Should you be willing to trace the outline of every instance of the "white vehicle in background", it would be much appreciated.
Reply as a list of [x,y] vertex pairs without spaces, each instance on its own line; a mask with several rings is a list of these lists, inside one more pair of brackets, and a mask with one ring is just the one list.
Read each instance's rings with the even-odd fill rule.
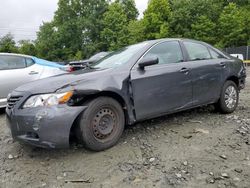
[[0,108],[6,107],[7,101],[7,97],[10,92],[23,84],[36,80],[56,75],[63,74],[70,70],[69,67],[57,64],[58,63],[48,61],[31,56],[17,54],[5,53],[0,53]]
[[239,59],[243,61],[244,61],[244,57],[243,54],[230,54],[230,55]]

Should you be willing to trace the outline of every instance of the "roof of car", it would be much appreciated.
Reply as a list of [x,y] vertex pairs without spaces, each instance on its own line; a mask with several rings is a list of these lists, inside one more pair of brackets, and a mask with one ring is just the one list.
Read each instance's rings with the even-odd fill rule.
[[0,55],[16,56],[23,57],[33,58],[33,56],[26,55],[22,54],[10,53],[0,53]]
[[174,41],[188,41],[202,44],[207,46],[212,47],[211,45],[205,42],[193,39],[183,38],[163,38],[161,39],[151,40],[145,41],[143,42],[150,44],[148,45],[153,45],[161,42]]
[[197,42],[199,42],[204,43],[202,41],[194,40],[195,39],[181,38],[161,38],[163,39],[159,39],[146,41],[144,42],[154,42],[169,41],[177,41],[175,40],[180,41],[187,40]]
[[60,68],[64,67],[64,66],[57,63],[58,62],[46,61],[48,60],[38,58],[34,56],[24,55],[24,54],[8,53],[0,53],[0,57],[2,55],[6,56],[10,56],[23,57],[30,58],[34,60],[36,64],[40,64],[38,65],[53,67]]

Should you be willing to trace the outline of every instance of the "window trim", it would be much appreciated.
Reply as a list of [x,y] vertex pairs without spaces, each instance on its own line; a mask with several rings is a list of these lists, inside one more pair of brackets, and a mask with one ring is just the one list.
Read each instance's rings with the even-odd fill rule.
[[[210,47],[208,47],[209,52],[213,60],[214,59],[224,59],[226,57],[221,54],[217,52],[217,51]],[[213,58],[212,53],[211,55],[211,51],[216,53],[222,57],[217,58]]]
[[[184,50],[185,49],[187,57],[187,60],[191,62],[200,61],[210,60],[213,59],[208,46],[198,41],[183,40],[182,42],[183,46]],[[193,60],[191,59],[186,46],[185,47],[185,42],[193,43],[198,44],[204,46],[207,50],[210,56],[210,58],[209,59]]]
[[[26,67],[24,68],[27,68],[32,66],[36,63],[35,62],[32,58],[25,57],[25,63]],[[32,65],[28,66],[27,60],[29,59],[33,62]]]
[[183,61],[181,62],[176,63],[172,63],[158,64],[150,66],[151,67],[156,67],[164,65],[170,65],[177,64],[181,63],[186,62],[186,57],[184,52],[183,49],[181,42],[178,40],[171,40],[167,41],[162,41],[158,42],[153,45],[143,53],[143,54],[137,61],[134,65],[132,69],[136,68],[136,69],[138,68],[138,64],[142,58],[143,59],[146,56],[151,49],[158,45],[163,44],[161,43],[173,42],[177,42],[179,45],[183,59]]

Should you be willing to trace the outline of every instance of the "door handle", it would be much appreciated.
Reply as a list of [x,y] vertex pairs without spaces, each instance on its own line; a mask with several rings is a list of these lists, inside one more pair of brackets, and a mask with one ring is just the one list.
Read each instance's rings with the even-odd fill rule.
[[179,71],[182,73],[187,74],[189,73],[189,69],[187,68],[183,68]]
[[28,74],[30,75],[34,75],[39,74],[39,73],[35,71],[32,71]]
[[219,65],[224,68],[226,67],[226,63],[225,62],[221,62]]

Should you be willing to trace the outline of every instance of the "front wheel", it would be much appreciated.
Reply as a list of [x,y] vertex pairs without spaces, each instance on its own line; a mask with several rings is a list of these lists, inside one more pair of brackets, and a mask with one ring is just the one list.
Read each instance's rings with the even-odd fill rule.
[[237,85],[232,81],[226,81],[222,89],[222,90],[219,101],[217,102],[216,106],[219,111],[226,114],[234,112],[238,105],[239,97],[239,91]]
[[115,100],[109,97],[100,97],[93,100],[87,104],[88,108],[83,113],[81,118],[79,122],[78,133],[80,139],[87,148],[94,151],[101,151],[109,148],[116,144],[122,134],[124,129],[125,119],[123,110],[120,104]]

